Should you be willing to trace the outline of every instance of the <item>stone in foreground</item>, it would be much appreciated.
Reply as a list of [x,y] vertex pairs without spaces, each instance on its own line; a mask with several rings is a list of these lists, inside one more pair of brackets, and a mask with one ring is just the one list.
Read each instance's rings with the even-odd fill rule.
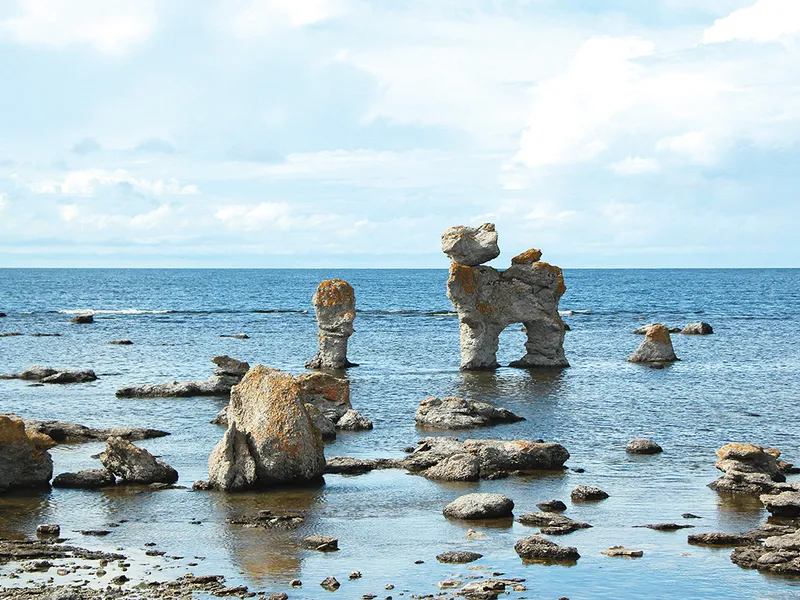
[[647,438],[638,438],[630,440],[626,447],[626,452],[630,454],[637,454],[650,455],[663,452],[663,448],[658,444]]
[[498,237],[494,224],[486,223],[477,228],[462,226],[451,227],[442,234],[441,239],[442,250],[454,264],[469,266],[477,266],[487,262],[499,256],[500,252],[498,245]]
[[514,502],[502,494],[484,493],[475,493],[461,496],[446,506],[443,510],[444,516],[451,519],[474,520],[508,518],[513,517]]
[[765,507],[773,516],[778,517],[796,518],[800,517],[800,490],[798,491],[785,491],[778,494],[770,495],[761,495],[760,498]]
[[514,549],[521,558],[527,561],[538,562],[573,562],[579,559],[580,555],[575,547],[563,547],[556,544],[537,535],[533,535],[522,539],[515,543]]
[[440,398],[432,396],[422,401],[419,406],[414,418],[418,426],[439,429],[465,429],[502,423],[512,423],[525,420],[507,409],[503,408],[496,408],[487,403],[468,400],[463,398],[451,397]]
[[303,539],[301,543],[302,548],[325,552],[336,551],[339,549],[338,544],[338,538],[327,536],[311,536]]
[[105,450],[100,456],[100,461],[107,470],[120,478],[123,483],[147,484],[152,483],[173,483],[179,479],[177,471],[151,454],[146,450],[135,446],[129,441],[120,438],[112,437],[107,440]]
[[26,488],[46,488],[49,484],[53,471],[53,464],[52,459],[47,449],[51,444],[40,434],[33,436],[28,433],[22,420],[6,416],[0,416],[0,493],[10,490]]
[[313,369],[342,369],[358,365],[347,360],[347,351],[348,339],[354,332],[353,322],[356,316],[355,307],[355,295],[353,287],[345,281],[340,279],[324,280],[319,285],[312,299],[317,320],[319,349],[317,355],[306,363],[306,368]]
[[645,338],[634,353],[630,356],[628,360],[635,363],[670,363],[678,360],[677,356],[675,355],[669,331],[663,324],[658,323],[650,326],[645,333]]

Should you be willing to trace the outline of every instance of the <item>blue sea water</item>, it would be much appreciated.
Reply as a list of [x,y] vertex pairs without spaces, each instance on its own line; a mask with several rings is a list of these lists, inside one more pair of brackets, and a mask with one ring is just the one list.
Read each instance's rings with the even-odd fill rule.
[[[800,596],[800,581],[743,570],[729,562],[729,551],[688,546],[687,532],[743,531],[763,523],[767,516],[757,500],[721,496],[705,486],[717,477],[714,449],[734,440],[781,448],[787,461],[799,462],[800,270],[565,270],[567,289],[560,306],[571,329],[564,344],[571,367],[561,371],[532,371],[503,368],[491,373],[464,373],[459,370],[458,322],[445,295],[446,270],[86,270],[0,269],[0,332],[18,331],[27,335],[0,338],[0,372],[15,372],[35,364],[94,369],[100,378],[91,384],[33,387],[22,381],[0,381],[0,410],[36,419],[59,419],[94,426],[135,425],[166,429],[172,436],[140,443],[178,469],[183,486],[206,477],[206,458],[223,431],[209,422],[226,401],[222,398],[116,399],[114,390],[129,384],[207,377],[214,368],[209,359],[219,353],[297,373],[316,350],[316,326],[310,299],[319,281],[338,276],[355,286],[358,312],[348,357],[361,365],[347,371],[354,406],[375,421],[374,431],[343,434],[325,449],[328,456],[402,456],[402,449],[429,433],[416,430],[412,414],[427,395],[460,395],[506,407],[528,420],[459,434],[463,437],[555,440],[570,450],[569,465],[586,471],[464,484],[439,484],[399,471],[381,471],[358,477],[327,476],[324,487],[231,495],[176,490],[153,492],[124,488],[95,492],[60,490],[44,493],[16,493],[0,497],[0,535],[31,535],[38,523],[55,521],[79,546],[129,549],[134,563],[131,572],[163,580],[186,572],[223,574],[232,582],[289,594],[290,598],[328,597],[317,582],[332,574],[343,584],[336,596],[438,594],[437,582],[456,575],[461,579],[484,572],[435,562],[436,553],[465,548],[485,554],[478,565],[526,580],[527,592],[512,593],[510,598],[794,598]],[[535,503],[554,498],[568,501],[570,489],[580,484],[601,486],[611,497],[597,504],[570,506],[566,514],[594,526],[554,540],[578,548],[582,557],[574,567],[523,565],[513,550],[514,541],[539,530],[516,524],[471,526],[487,533],[487,539],[465,540],[468,526],[442,518],[441,507],[459,495],[474,491],[502,492],[515,500],[515,515],[536,510]],[[625,362],[641,340],[631,330],[655,320],[675,327],[702,319],[714,325],[712,336],[672,336],[679,362],[661,371]],[[228,518],[273,507],[308,510],[307,524],[293,532],[247,529],[227,523]],[[94,467],[101,443],[54,448],[55,473]],[[524,334],[513,325],[502,336],[498,361],[505,365],[524,354]],[[701,515],[694,528],[667,534],[633,526],[681,519],[685,511]],[[310,534],[335,535],[341,551],[326,555],[299,548],[299,540]],[[626,456],[625,444],[633,437],[652,437],[666,449],[660,456]],[[645,551],[642,559],[608,558],[599,552],[618,543]],[[85,538],[73,531],[100,527],[125,518],[106,538]],[[182,560],[144,557],[146,541]],[[94,310],[94,325],[70,325],[71,314]],[[245,341],[218,337],[244,331],[251,337]],[[109,339],[133,339],[134,346],[111,346]],[[288,589],[290,579],[304,580],[303,589]],[[30,337],[31,333],[60,333],[62,337]],[[348,581],[352,570],[362,571],[362,579]]]

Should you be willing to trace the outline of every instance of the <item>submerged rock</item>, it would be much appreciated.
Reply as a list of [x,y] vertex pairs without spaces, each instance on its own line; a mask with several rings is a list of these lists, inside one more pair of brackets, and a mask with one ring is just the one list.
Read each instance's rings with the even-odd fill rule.
[[107,470],[120,478],[123,483],[174,483],[178,478],[177,471],[165,463],[155,457],[145,449],[136,447],[129,441],[120,438],[112,437],[107,440],[105,450],[100,456],[100,461]]
[[442,399],[432,396],[422,401],[419,406],[414,418],[418,426],[441,429],[465,429],[502,423],[511,423],[526,420],[503,408],[496,408],[487,403],[468,400],[456,397],[447,397]]
[[640,454],[649,455],[663,452],[663,448],[658,444],[647,438],[638,438],[630,440],[626,447],[626,452],[630,454]]
[[575,547],[563,547],[556,544],[537,535],[532,535],[520,540],[515,544],[514,549],[520,557],[527,561],[552,562],[573,562],[579,559],[580,555]]
[[62,488],[93,489],[112,486],[116,485],[116,479],[115,475],[106,469],[89,469],[69,474],[69,472],[58,474],[53,480],[53,487]]
[[711,325],[705,322],[700,322],[688,324],[680,331],[681,334],[690,335],[708,335],[713,333],[713,329]]
[[514,502],[502,494],[484,493],[474,493],[462,496],[447,505],[443,510],[444,516],[451,519],[474,520],[508,518],[513,517]]
[[312,299],[317,320],[319,349],[317,355],[306,363],[306,368],[313,369],[342,369],[358,365],[347,360],[347,351],[348,339],[354,332],[353,322],[356,316],[355,307],[355,294],[351,285],[342,279],[331,279],[320,283]]
[[0,493],[10,490],[25,488],[42,488],[48,486],[53,472],[53,464],[52,459],[47,449],[49,445],[41,434],[29,435],[22,420],[6,416],[0,416]]
[[232,391],[228,414],[229,425],[225,435],[215,448],[209,459],[210,482],[219,489],[232,490],[254,487],[267,487],[284,483],[320,480],[325,469],[324,447],[320,432],[313,424],[301,396],[299,385],[291,375],[256,364]]
[[241,333],[233,334],[222,334],[218,336],[221,338],[242,339],[250,339],[250,338],[246,333],[242,332]]
[[213,395],[224,396],[229,394],[233,386],[239,383],[249,368],[248,363],[234,359],[228,356],[218,356],[211,359],[215,366],[215,370],[213,375],[204,380],[175,381],[158,384],[147,384],[124,387],[115,392],[118,398],[160,398],[206,396]]
[[[443,235],[443,249],[451,259],[450,276],[447,283],[447,294],[458,313],[460,330],[461,368],[467,370],[492,369],[499,367],[496,358],[500,333],[510,324],[523,323],[527,335],[526,354],[510,366],[525,368],[540,367],[569,367],[564,355],[563,346],[565,326],[558,312],[558,302],[566,289],[560,268],[540,261],[541,253],[537,248],[529,250],[513,258],[511,267],[501,272],[491,267],[474,265],[475,260],[494,253],[496,246],[496,235],[493,224],[484,224],[481,229],[492,235],[491,253],[484,254],[483,248],[488,246],[480,241],[474,245],[475,237],[465,233],[470,229],[461,226],[449,229]],[[463,250],[475,248],[476,252]]]
[[678,359],[674,352],[669,331],[664,325],[658,323],[649,326],[645,334],[645,338],[634,353],[627,359],[631,362],[640,363],[667,363],[676,361]]

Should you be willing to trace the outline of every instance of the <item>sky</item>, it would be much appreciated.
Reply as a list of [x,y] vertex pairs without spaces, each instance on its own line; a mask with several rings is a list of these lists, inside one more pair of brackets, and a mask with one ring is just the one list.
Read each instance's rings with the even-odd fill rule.
[[439,236],[448,226],[496,223],[502,255],[491,264],[502,267],[527,248],[541,248],[546,261],[565,267],[800,267],[800,0],[0,0],[0,267],[446,267]]

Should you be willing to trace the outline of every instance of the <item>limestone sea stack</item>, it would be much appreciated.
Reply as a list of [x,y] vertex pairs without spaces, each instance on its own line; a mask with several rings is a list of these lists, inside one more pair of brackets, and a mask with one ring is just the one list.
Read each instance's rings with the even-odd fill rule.
[[45,435],[34,432],[27,432],[23,420],[7,416],[0,416],[0,493],[10,490],[24,488],[39,488],[48,486],[53,473],[53,464],[52,459],[47,449],[53,445],[52,439]]
[[481,266],[479,260],[484,261],[498,256],[497,237],[493,224],[485,224],[478,228],[459,226],[448,229],[442,236],[442,250],[451,259],[450,274],[447,285],[447,294],[457,311],[459,319],[461,350],[461,368],[465,370],[496,369],[499,365],[496,359],[500,333],[510,324],[523,323],[527,334],[526,354],[510,366],[523,368],[542,367],[567,367],[563,346],[565,326],[558,312],[559,300],[566,290],[561,269],[540,260],[542,251],[533,248],[513,258],[511,267],[501,272],[491,267]]
[[645,334],[645,338],[634,353],[630,356],[628,360],[635,363],[667,363],[676,361],[678,359],[674,351],[668,328],[662,324],[657,324],[650,325]]
[[265,488],[283,484],[320,480],[325,469],[324,447],[320,432],[314,425],[303,400],[299,383],[289,374],[257,365],[250,369],[241,382],[233,388],[228,413],[228,429],[209,457],[209,481],[213,487],[223,490],[238,490],[250,488]]
[[356,316],[355,307],[355,295],[353,287],[346,281],[339,279],[321,281],[312,299],[318,326],[318,336],[319,350],[316,356],[305,364],[308,369],[342,369],[358,365],[347,360],[347,351],[348,339],[354,332],[353,322]]

